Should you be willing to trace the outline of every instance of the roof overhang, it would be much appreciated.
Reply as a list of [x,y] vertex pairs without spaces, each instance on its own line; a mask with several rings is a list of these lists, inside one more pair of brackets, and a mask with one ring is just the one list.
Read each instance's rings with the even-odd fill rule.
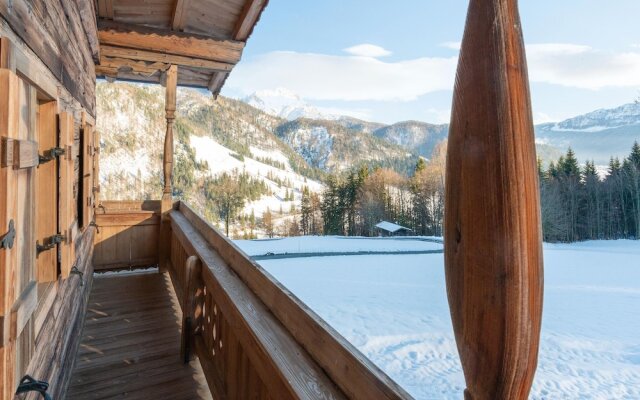
[[96,61],[96,76],[101,78],[156,83],[163,84],[170,65],[178,65],[178,85],[209,89],[215,96],[219,93],[233,67],[240,61],[245,44],[269,0],[246,0],[242,1],[216,0],[158,0],[151,2],[144,0],[98,0],[97,33],[99,48],[94,54]]

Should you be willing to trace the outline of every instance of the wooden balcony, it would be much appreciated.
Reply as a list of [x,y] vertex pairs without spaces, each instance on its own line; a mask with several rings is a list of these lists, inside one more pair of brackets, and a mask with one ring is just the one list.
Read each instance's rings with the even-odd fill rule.
[[[70,399],[168,397],[174,398],[267,399],[374,399],[408,399],[409,395],[335,331],[214,228],[198,216],[184,203],[176,203],[162,222],[169,235],[161,236],[157,202],[103,202],[96,216],[99,231],[96,235],[94,258],[95,271],[99,271],[158,265],[166,255],[166,269],[160,274],[157,269],[95,276],[89,300],[80,348],[77,355],[68,395]],[[161,250],[154,255],[146,252],[152,248]]]

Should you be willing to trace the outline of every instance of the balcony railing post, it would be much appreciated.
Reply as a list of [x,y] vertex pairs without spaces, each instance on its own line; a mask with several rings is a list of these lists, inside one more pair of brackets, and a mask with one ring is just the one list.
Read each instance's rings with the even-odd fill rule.
[[198,256],[191,256],[186,260],[183,286],[182,312],[183,310],[182,329],[181,358],[186,364],[193,359],[194,343],[194,336],[196,332],[199,332],[200,320],[202,313],[202,308],[203,292],[201,280],[201,264]]
[[161,273],[167,270],[167,263],[169,258],[170,230],[167,213],[171,210],[173,201],[172,194],[173,155],[174,149],[173,130],[175,117],[176,105],[177,76],[178,70],[176,65],[171,65],[166,73],[166,97],[165,102],[166,124],[166,132],[164,145],[163,164],[163,172],[164,182],[163,193],[161,203],[161,221],[159,251],[159,269]]
[[517,0],[471,0],[457,73],[449,138],[446,180],[445,252],[447,289],[455,335],[467,385],[464,397],[469,400],[525,400],[528,396],[536,369],[541,323],[543,287],[543,270],[539,194],[533,126],[525,51],[517,5]]

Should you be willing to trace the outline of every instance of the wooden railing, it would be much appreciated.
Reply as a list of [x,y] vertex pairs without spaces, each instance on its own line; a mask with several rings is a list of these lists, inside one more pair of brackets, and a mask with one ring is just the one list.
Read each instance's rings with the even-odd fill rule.
[[183,309],[183,348],[185,356],[192,350],[199,358],[214,398],[325,399],[409,399],[408,394],[311,310],[214,228],[199,217],[186,204],[179,202],[169,214],[171,223],[169,271]]
[[94,241],[95,246],[93,260],[95,271],[132,267],[144,267],[158,264],[158,252],[160,217],[160,201],[103,201],[96,207],[95,222],[97,229]]

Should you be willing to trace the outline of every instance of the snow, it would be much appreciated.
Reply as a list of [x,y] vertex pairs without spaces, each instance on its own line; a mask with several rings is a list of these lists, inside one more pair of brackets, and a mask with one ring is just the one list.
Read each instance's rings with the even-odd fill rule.
[[[442,254],[380,255],[300,258],[259,261],[263,266],[374,362],[418,399],[460,399],[465,386],[454,340],[447,302]],[[545,299],[539,364],[530,399],[640,399],[640,242],[621,240],[545,245]],[[302,249],[319,251],[345,249],[417,248],[430,243],[415,240],[341,239],[335,238],[295,238],[277,241],[239,241],[240,247],[251,254],[263,254],[267,251],[298,251],[297,244]]]
[[403,229],[407,230],[410,229],[405,227],[386,221],[382,221],[376,225],[377,228],[382,229],[388,232],[395,232]]
[[379,252],[398,251],[428,251],[443,250],[442,243],[435,243],[431,241],[436,239],[408,237],[404,238],[374,238],[331,236],[303,236],[279,239],[239,240],[235,242],[244,252],[251,256],[263,255],[269,253],[279,254],[292,253],[315,253],[338,252],[360,252],[375,251]]
[[[190,136],[190,145],[195,149],[197,162],[207,161],[210,174],[214,175],[235,170],[239,172],[246,172],[254,178],[261,178],[275,195],[265,196],[258,200],[245,204],[244,212],[248,214],[252,212],[258,217],[268,209],[272,211],[277,211],[282,207],[283,211],[288,212],[292,204],[296,204],[299,210],[302,190],[306,185],[311,192],[322,192],[324,186],[319,182],[304,177],[293,171],[286,156],[279,151],[275,150],[269,151],[251,147],[251,153],[256,157],[270,158],[285,163],[286,169],[281,169],[245,156],[243,162],[233,156],[234,152],[209,137]],[[284,201],[285,196],[288,189],[267,178],[269,173],[283,181],[290,181],[294,189],[294,201]]]

